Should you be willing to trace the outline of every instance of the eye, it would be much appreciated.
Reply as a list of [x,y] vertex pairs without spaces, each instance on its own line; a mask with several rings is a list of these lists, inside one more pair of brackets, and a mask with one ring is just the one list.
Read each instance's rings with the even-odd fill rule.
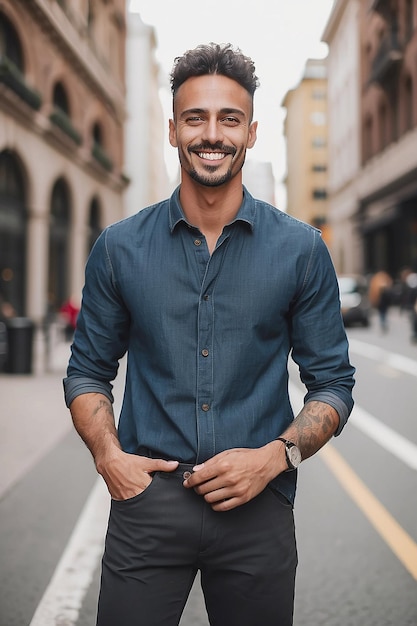
[[235,126],[239,124],[239,122],[238,118],[232,116],[229,116],[222,118],[221,122],[225,125],[230,126]]
[[201,116],[191,116],[186,118],[186,123],[192,125],[196,125],[202,122],[203,121]]

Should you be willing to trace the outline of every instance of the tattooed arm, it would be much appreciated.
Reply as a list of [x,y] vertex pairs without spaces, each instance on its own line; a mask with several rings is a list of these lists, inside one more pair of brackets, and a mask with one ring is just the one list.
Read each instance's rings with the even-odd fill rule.
[[[272,479],[288,469],[283,442],[275,440],[258,449],[240,448],[230,449],[216,455],[204,463],[194,467],[194,473],[184,483],[185,488],[193,488],[199,494],[217,511],[226,511],[241,505],[258,495]],[[305,405],[296,418],[281,436],[299,445],[303,460],[310,457],[322,447],[335,433],[339,424],[338,412],[328,404],[317,401],[310,401]]]
[[166,461],[159,459],[153,459],[123,452],[117,434],[112,405],[106,396],[99,393],[86,393],[78,396],[71,402],[70,409],[75,428],[91,452],[98,472],[103,478],[113,499],[122,500],[132,497],[142,492],[148,486],[151,481],[150,473],[157,471],[171,471],[177,467],[177,461]]
[[311,401],[306,403],[296,418],[282,435],[285,438],[297,444],[300,449],[302,456],[302,460],[308,458],[314,454],[329,441],[336,431],[339,425],[339,416],[336,410],[328,404],[317,401]]

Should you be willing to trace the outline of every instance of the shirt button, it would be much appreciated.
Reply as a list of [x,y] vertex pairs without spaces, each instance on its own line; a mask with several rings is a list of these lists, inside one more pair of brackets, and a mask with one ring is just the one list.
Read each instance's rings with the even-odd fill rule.
[[200,246],[202,242],[201,241],[200,239],[195,239],[194,241],[194,245],[196,246]]
[[201,352],[202,356],[207,357],[209,354],[209,350],[207,349],[203,349]]
[[208,404],[202,404],[202,410],[206,412],[210,410],[210,405]]
[[206,295],[203,296],[203,299],[206,301],[208,301],[210,297],[210,296],[206,294]]

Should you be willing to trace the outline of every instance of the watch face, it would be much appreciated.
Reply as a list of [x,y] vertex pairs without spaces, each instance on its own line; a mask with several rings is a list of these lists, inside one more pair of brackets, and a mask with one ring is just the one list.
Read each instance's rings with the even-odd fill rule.
[[299,449],[297,446],[293,445],[287,449],[289,460],[291,464],[294,468],[297,468],[301,462],[301,454]]

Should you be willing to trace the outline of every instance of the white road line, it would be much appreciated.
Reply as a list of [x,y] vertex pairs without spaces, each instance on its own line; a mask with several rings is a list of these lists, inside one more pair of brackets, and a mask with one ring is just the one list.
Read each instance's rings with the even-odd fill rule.
[[91,492],[53,576],[35,613],[29,626],[72,626],[76,624],[83,599],[92,581],[95,570],[103,552],[104,542],[108,516],[110,497],[102,479],[98,478],[96,484]]
[[377,346],[355,339],[349,339],[349,346],[352,353],[358,354],[387,365],[401,372],[417,377],[417,360],[398,354],[390,352]]
[[[379,420],[364,409],[355,405],[348,422],[353,425],[386,450],[395,456],[413,470],[417,470],[417,446]],[[291,400],[294,408],[297,412],[302,408],[304,395],[300,389],[290,382],[289,387]]]
[[417,470],[417,446],[395,431],[383,423],[365,410],[358,406],[355,406],[348,421],[368,436],[407,465],[413,470]]

